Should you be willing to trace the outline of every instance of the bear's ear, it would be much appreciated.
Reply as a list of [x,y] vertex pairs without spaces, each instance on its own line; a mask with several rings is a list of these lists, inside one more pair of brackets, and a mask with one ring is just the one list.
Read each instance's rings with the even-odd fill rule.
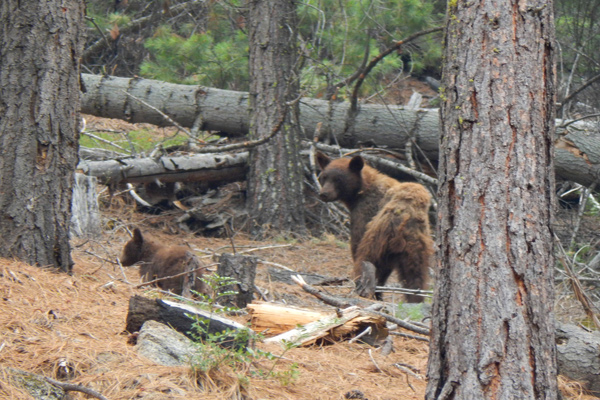
[[319,152],[317,152],[316,155],[317,163],[318,163],[321,170],[324,170],[331,161],[329,157],[323,153]]
[[143,238],[142,234],[139,228],[135,228],[133,234],[133,241],[137,243],[142,243],[144,239]]
[[360,173],[364,166],[364,159],[360,156],[354,156],[350,161],[349,165],[349,169],[353,172],[356,173]]

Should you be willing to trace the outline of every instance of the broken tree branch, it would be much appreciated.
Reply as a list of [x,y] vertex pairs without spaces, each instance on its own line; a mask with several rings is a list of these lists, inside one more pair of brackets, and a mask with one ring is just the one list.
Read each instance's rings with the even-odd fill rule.
[[[307,284],[301,276],[293,276],[292,280],[298,284],[302,289],[320,299],[328,304],[338,307],[348,307],[352,302],[357,303],[367,303],[367,301],[363,299],[341,299],[331,296],[323,294],[321,291]],[[392,316],[379,311],[370,310],[367,312],[384,318],[388,321],[396,324],[400,327],[427,336],[431,335],[429,329],[420,327],[413,324]],[[374,302],[368,302],[372,304]]]

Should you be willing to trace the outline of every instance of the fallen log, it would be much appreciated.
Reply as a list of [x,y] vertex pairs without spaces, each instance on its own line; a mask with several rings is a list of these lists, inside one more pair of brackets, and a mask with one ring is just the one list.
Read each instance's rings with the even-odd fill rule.
[[292,285],[296,283],[292,280],[292,276],[299,275],[309,284],[315,286],[338,286],[350,281],[350,279],[346,277],[334,277],[311,273],[304,273],[293,271],[284,270],[272,267],[268,267],[267,272],[268,276],[271,281],[276,281],[286,283]]
[[157,159],[149,158],[136,158],[96,161],[83,160],[78,164],[77,171],[84,174],[96,177],[101,184],[130,183],[140,183],[153,182],[157,180],[163,183],[197,181],[227,183],[246,179],[248,152],[228,154],[201,154],[171,157],[164,156]]
[[[235,335],[242,330],[247,330],[252,333],[247,327],[234,321],[186,304],[177,303],[172,301],[159,299],[151,299],[137,295],[130,298],[125,330],[130,333],[138,332],[146,321],[153,320],[171,327],[181,333],[194,340],[200,337],[204,340],[208,335],[222,332],[229,329],[235,333],[220,343],[225,347],[247,346],[248,341],[241,343],[236,339],[242,336],[247,337],[251,335]],[[193,329],[194,323],[198,323],[202,328],[199,332]]]
[[557,352],[558,370],[559,374],[580,382],[593,395],[600,397],[600,333],[597,331],[593,332],[589,332],[573,325],[561,324],[557,324],[556,332]]
[[[247,134],[249,125],[248,110],[248,93],[216,89],[207,87],[173,84],[153,80],[134,78],[122,78],[82,74],[82,82],[86,89],[82,96],[82,112],[102,117],[123,119],[133,123],[146,122],[161,126],[172,125],[164,117],[134,98],[138,98],[156,108],[184,127],[201,126],[202,130],[219,131],[230,136],[242,136]],[[440,130],[438,109],[412,109],[394,105],[361,104],[349,119],[350,104],[346,102],[330,102],[317,99],[303,98],[300,102],[300,123],[309,140],[320,125],[320,137],[333,139],[343,147],[352,148],[374,146],[392,149],[404,149],[410,140],[421,150],[422,154],[434,162],[438,160],[438,147]],[[600,133],[594,125],[581,121],[567,125],[563,120],[557,120],[557,135],[555,141],[555,165],[557,177],[589,186],[600,176]]]
[[[123,119],[133,123],[146,122],[161,126],[171,125],[163,116],[149,108],[136,98],[160,110],[181,126],[191,127],[201,121],[200,130],[218,131],[233,137],[247,135],[249,126],[248,93],[197,86],[174,84],[147,79],[114,77],[82,74],[82,81],[86,89],[82,96],[82,112],[102,117]],[[346,126],[350,104],[346,102],[330,102],[304,97],[300,102],[300,123],[309,138],[319,126],[320,137],[335,137],[341,146],[355,148],[362,144],[376,143],[380,147],[400,148],[417,133],[427,136],[432,135],[432,140],[422,141],[422,137],[417,137],[418,144],[429,157],[437,159],[438,110],[428,109],[411,110],[396,106],[362,105],[353,117],[351,126]]]

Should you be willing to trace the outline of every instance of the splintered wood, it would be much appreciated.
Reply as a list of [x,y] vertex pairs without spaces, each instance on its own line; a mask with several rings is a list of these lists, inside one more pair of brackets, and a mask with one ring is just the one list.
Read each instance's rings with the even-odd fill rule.
[[310,346],[320,339],[326,341],[333,342],[358,335],[370,327],[370,333],[361,336],[361,340],[372,345],[381,342],[388,334],[385,319],[379,316],[374,316],[357,307],[350,307],[332,314],[307,310],[279,305],[261,302],[249,304],[248,308],[252,314],[251,322],[253,331],[263,332],[269,335],[277,335],[264,340],[268,343],[292,344],[296,346]]

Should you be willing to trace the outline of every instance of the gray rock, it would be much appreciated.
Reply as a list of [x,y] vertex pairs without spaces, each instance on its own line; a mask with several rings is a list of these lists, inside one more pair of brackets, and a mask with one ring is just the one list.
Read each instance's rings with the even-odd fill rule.
[[147,320],[143,325],[138,336],[137,341],[136,349],[139,354],[149,359],[158,364],[166,366],[180,366],[189,364],[189,358],[197,351],[191,340],[182,334],[163,324],[152,320]]
[[0,376],[6,376],[10,382],[10,383],[25,390],[36,400],[65,400],[68,398],[65,392],[60,388],[49,383],[43,376],[22,370],[7,367],[0,370]]

